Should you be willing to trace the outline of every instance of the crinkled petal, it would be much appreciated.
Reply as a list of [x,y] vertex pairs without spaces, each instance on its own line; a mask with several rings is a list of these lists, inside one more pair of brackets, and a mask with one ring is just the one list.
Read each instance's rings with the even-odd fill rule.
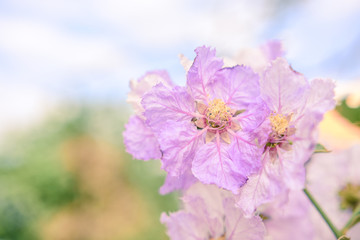
[[213,218],[217,218],[221,219],[223,216],[224,210],[222,202],[224,198],[232,196],[231,192],[221,189],[215,185],[205,185],[199,182],[190,187],[185,193],[185,196],[183,197],[184,207],[187,211],[192,212],[197,212],[196,207],[192,203],[191,199],[198,197],[202,198],[204,202],[204,206],[208,209],[209,217]]
[[266,232],[264,224],[259,216],[253,216],[250,218],[246,218],[242,210],[235,207],[235,202],[233,198],[228,198],[223,200],[225,220],[226,239],[231,240],[245,239],[248,240],[263,240]]
[[161,84],[156,85],[153,89],[144,95],[142,102],[145,111],[144,115],[148,124],[153,130],[157,134],[162,131],[164,126],[168,120],[172,120],[186,123],[190,123],[196,106],[194,101],[185,88],[181,87],[174,87],[172,90]]
[[191,162],[195,155],[196,150],[203,144],[204,140],[204,130],[197,130],[196,126],[189,122],[182,123],[182,122],[169,121],[165,123],[159,136],[159,142],[161,150],[163,154],[161,161],[162,161],[162,168],[166,171],[172,176],[180,176],[186,173],[190,166],[191,166]]
[[208,102],[209,92],[208,84],[212,81],[216,72],[221,69],[223,65],[223,61],[215,56],[216,52],[215,50],[208,47],[202,46],[204,47],[198,47],[195,51],[197,55],[192,65],[187,74],[187,85],[188,85],[192,95],[197,101]]
[[297,129],[294,135],[289,138],[292,140],[293,144],[292,148],[294,153],[293,152],[293,157],[299,162],[304,163],[309,160],[314,150],[317,143],[318,133],[316,128],[321,119],[320,113],[310,112],[306,114],[299,119],[295,122],[295,128]]
[[263,149],[257,145],[254,139],[253,135],[242,131],[238,131],[233,137],[232,143],[230,147],[228,152],[230,157],[234,161],[235,165],[240,172],[247,177],[256,172],[260,169],[261,165],[261,157]]
[[281,58],[278,58],[272,62],[272,64],[265,71],[263,76],[260,80],[260,89],[261,95],[263,99],[267,104],[271,110],[284,114],[295,114],[303,109],[306,103],[306,91],[308,91],[310,86],[307,81],[303,75],[294,71],[289,65],[285,59]]
[[246,111],[242,113],[235,117],[234,118],[239,124],[241,127],[242,131],[250,131],[257,130],[263,123],[267,118],[269,115],[270,111],[267,106],[263,101],[259,100],[255,103],[249,105]]
[[[296,142],[296,143],[292,145],[292,150],[288,151],[285,151],[281,149],[278,150],[278,155],[282,165],[282,173],[283,183],[288,188],[292,190],[302,190],[305,186],[305,176],[306,176],[304,163],[309,159],[303,159],[300,157],[304,157],[303,153],[303,152],[307,150],[302,147],[300,142]],[[307,156],[310,157],[311,153]]]
[[259,78],[258,74],[254,73],[252,69],[248,67],[238,65],[231,68],[226,68],[222,69],[216,73],[213,81],[211,84],[211,94],[213,97],[222,99],[229,107],[238,110],[247,108],[249,104],[255,102],[260,93],[259,84]]
[[185,190],[198,181],[193,175],[190,168],[184,173],[179,176],[171,176],[169,173],[166,177],[165,182],[161,188],[159,189],[160,194],[164,195],[176,190]]
[[328,79],[315,79],[311,81],[311,90],[307,101],[307,105],[308,111],[323,114],[327,111],[328,111],[334,108],[336,103],[334,98],[335,94],[334,90],[335,86],[335,84],[332,80]]
[[192,164],[192,171],[195,176],[202,182],[206,184],[215,184],[220,187],[229,190],[233,191],[235,193],[238,191],[239,187],[243,185],[246,181],[247,177],[247,173],[242,169],[237,166],[239,165],[235,163],[235,159],[231,159],[229,153],[229,145],[225,143],[220,143],[219,141],[215,141],[218,143],[212,142],[208,143],[199,148],[196,154]]
[[173,84],[167,72],[163,70],[160,70],[156,71],[152,71],[145,74],[144,76],[137,80],[131,80],[130,83],[130,88],[131,90],[128,95],[127,102],[132,105],[133,109],[135,113],[136,114],[140,116],[142,115],[144,110],[141,104],[141,100],[144,94],[157,84],[162,83],[167,87],[171,87]]
[[[223,222],[224,210],[222,209],[211,208],[215,206],[208,205],[209,201],[202,196],[190,195],[186,195],[183,199],[185,206],[185,210],[195,216],[202,220],[206,225],[208,229],[208,235],[214,238],[222,236],[224,233],[224,226]],[[219,208],[222,207],[220,202]]]
[[280,161],[271,162],[271,159],[266,158],[267,153],[265,153],[264,164],[263,168],[258,173],[251,175],[246,183],[240,190],[238,197],[237,206],[243,209],[247,216],[252,214],[256,209],[256,208],[262,204],[270,201],[281,192],[285,191],[285,186],[282,181],[281,166]]
[[145,123],[143,119],[138,116],[132,116],[129,121],[125,126],[125,130],[123,133],[124,141],[127,152],[133,155],[134,158],[144,160],[157,159],[161,159],[161,154],[159,144],[151,129]]
[[182,211],[178,211],[169,215],[162,213],[160,221],[167,226],[167,233],[171,240],[195,240],[206,239],[208,233],[207,230],[208,229],[206,223],[196,216],[186,212]]

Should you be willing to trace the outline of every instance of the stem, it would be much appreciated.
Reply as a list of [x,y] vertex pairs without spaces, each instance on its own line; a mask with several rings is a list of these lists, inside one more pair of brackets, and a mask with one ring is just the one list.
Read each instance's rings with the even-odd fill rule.
[[351,217],[344,227],[341,231],[342,234],[346,234],[349,229],[355,225],[360,221],[360,203],[355,209]]
[[325,213],[320,206],[316,201],[309,191],[306,188],[302,190],[304,191],[304,192],[314,206],[320,214],[331,230],[337,239],[341,237],[341,233],[334,225],[329,218]]

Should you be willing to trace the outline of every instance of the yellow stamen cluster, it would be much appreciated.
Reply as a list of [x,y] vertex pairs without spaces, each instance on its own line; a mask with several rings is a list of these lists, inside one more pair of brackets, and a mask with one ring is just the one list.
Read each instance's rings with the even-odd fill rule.
[[210,102],[208,106],[206,115],[209,120],[220,121],[229,121],[231,117],[231,108],[228,107],[222,100],[218,99],[214,99],[214,100]]
[[272,126],[272,130],[279,135],[284,135],[286,132],[289,126],[289,117],[287,117],[281,114],[272,115],[274,114],[272,114],[269,118],[270,121]]

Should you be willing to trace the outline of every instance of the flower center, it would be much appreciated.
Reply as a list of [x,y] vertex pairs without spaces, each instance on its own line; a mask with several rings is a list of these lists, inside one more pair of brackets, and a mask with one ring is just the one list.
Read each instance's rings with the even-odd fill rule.
[[214,99],[214,100],[210,102],[207,109],[205,113],[206,116],[210,126],[213,128],[220,128],[225,127],[225,126],[230,120],[232,116],[231,110],[222,100],[218,99]]
[[342,209],[349,209],[353,210],[358,206],[360,205],[360,185],[352,184],[353,183],[348,183],[344,188],[339,191],[338,195],[339,195],[341,200],[341,204],[340,205]]
[[269,120],[270,120],[273,132],[277,134],[279,136],[284,136],[287,131],[289,126],[289,122],[291,118],[291,116],[285,116],[281,114],[277,114],[275,115],[271,114],[270,118],[269,116]]

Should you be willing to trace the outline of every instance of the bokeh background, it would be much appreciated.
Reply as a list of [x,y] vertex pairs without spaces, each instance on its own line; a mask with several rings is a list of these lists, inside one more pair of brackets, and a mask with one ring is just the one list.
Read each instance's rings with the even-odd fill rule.
[[13,240],[64,240],[167,239],[164,227],[158,222],[161,211],[176,211],[179,194],[174,193],[166,196],[159,195],[158,190],[165,177],[158,161],[142,162],[134,159],[125,152],[122,139],[122,130],[132,111],[126,103],[129,80],[138,78],[150,70],[165,69],[177,84],[185,84],[185,72],[178,59],[180,52],[191,60],[195,55],[193,51],[197,46],[206,45],[216,47],[219,56],[230,57],[237,55],[242,49],[256,47],[270,39],[279,39],[283,42],[287,57],[293,68],[311,78],[322,76],[336,80],[338,108],[327,115],[320,128],[320,140],[332,148],[345,148],[360,140],[360,0],[334,0],[290,1],[278,0],[230,1],[202,0],[198,1],[182,0],[166,1],[64,0],[60,1],[26,0],[2,0],[0,4],[0,239]]

